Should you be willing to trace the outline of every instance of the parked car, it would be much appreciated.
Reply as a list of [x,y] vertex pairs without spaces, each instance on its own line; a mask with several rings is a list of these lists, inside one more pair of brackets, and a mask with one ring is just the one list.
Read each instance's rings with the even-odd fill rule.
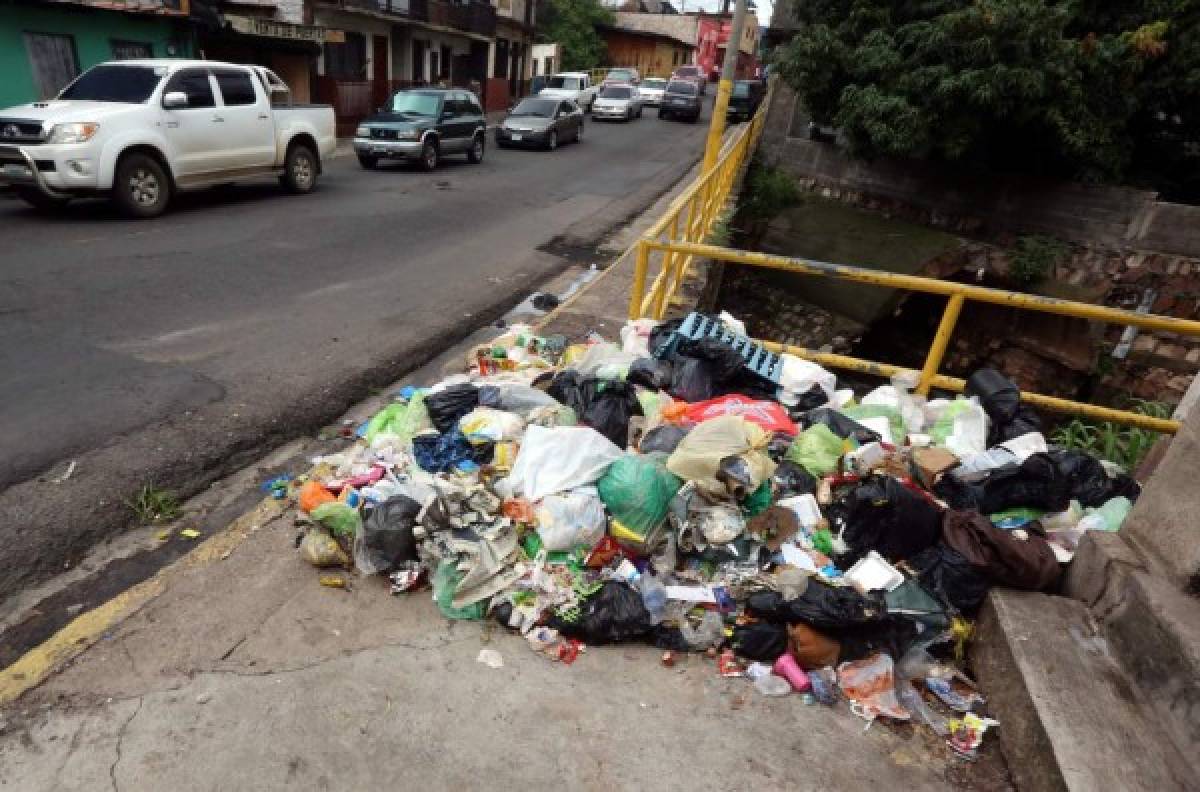
[[537,146],[553,150],[557,148],[560,142],[581,142],[584,130],[584,113],[576,103],[568,99],[557,99],[538,96],[524,99],[514,107],[495,131],[495,139],[498,146]]
[[649,106],[658,106],[661,102],[668,80],[660,78],[646,78],[637,86],[644,105]]
[[595,120],[608,119],[622,119],[627,121],[642,117],[642,104],[639,93],[638,88],[632,85],[624,84],[607,83],[602,85],[592,109],[592,115]]
[[699,89],[693,80],[673,80],[668,83],[658,114],[659,118],[664,119],[682,118],[691,122],[696,122],[700,117],[702,110],[702,101]]
[[681,66],[675,69],[670,78],[672,80],[690,80],[695,82],[699,89],[701,95],[706,94],[707,85],[707,81],[703,72],[698,66],[692,65],[687,66]]
[[314,189],[324,162],[333,156],[336,146],[334,109],[323,105],[291,105],[287,86],[269,69],[218,62],[174,59],[140,59],[98,64],[77,77],[53,100],[0,109],[0,183],[10,183],[17,195],[38,208],[60,207],[76,196],[107,195],[126,215],[143,218],[161,215],[176,192],[225,183],[250,176],[273,174],[289,192],[306,193]]
[[638,85],[640,81],[640,74],[638,70],[634,68],[621,67],[610,69],[607,73],[603,82],[606,84],[610,83]]
[[763,83],[757,80],[734,81],[727,109],[727,118],[735,120],[749,120],[757,111],[764,95]]
[[590,111],[597,93],[597,86],[592,84],[590,75],[585,72],[563,72],[549,77],[546,82],[546,87],[536,94],[545,97],[571,100],[580,106],[585,112]]
[[415,163],[428,172],[435,169],[443,156],[463,152],[470,163],[482,163],[485,151],[486,122],[482,108],[474,95],[464,90],[430,89],[400,90],[392,96],[383,111],[367,118],[356,129],[353,145],[360,164],[367,169],[374,168],[380,159],[397,159]]

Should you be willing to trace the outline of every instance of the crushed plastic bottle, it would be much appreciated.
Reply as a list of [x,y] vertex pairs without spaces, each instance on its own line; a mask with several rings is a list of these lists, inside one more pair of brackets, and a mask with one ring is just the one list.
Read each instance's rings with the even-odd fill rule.
[[653,575],[646,573],[639,578],[639,586],[643,600],[643,604],[650,616],[651,624],[656,625],[661,623],[666,616],[667,598],[666,588],[663,583]]
[[680,626],[680,631],[684,640],[692,650],[702,650],[718,646],[722,643],[725,637],[723,620],[719,613],[712,611],[707,611],[698,626],[694,630],[685,619]]

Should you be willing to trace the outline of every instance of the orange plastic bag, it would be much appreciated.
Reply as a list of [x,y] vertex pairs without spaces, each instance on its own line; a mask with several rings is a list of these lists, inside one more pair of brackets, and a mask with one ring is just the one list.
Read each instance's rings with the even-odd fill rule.
[[310,512],[322,504],[335,501],[336,497],[318,482],[310,480],[303,484],[299,491],[298,498],[300,511]]

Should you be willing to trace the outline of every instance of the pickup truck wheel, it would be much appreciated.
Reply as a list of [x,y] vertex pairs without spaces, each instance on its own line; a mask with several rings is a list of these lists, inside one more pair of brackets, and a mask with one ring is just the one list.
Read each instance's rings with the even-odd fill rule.
[[370,155],[357,154],[359,165],[365,169],[374,169],[378,163],[378,158]]
[[317,179],[317,158],[307,145],[296,143],[289,148],[284,165],[284,172],[280,179],[281,183],[286,190],[295,194],[303,194],[311,192],[315,187]]
[[427,141],[423,146],[420,157],[420,167],[426,171],[432,171],[437,167],[439,159],[439,154],[437,146],[433,141]]
[[65,196],[61,197],[48,195],[35,188],[22,187],[15,189],[16,196],[31,206],[42,211],[49,211],[63,207],[69,202],[70,198]]
[[485,144],[483,136],[477,134],[473,140],[470,148],[467,153],[467,161],[473,164],[478,164],[482,162],[485,154]]
[[113,184],[112,197],[119,209],[129,217],[148,218],[158,216],[165,211],[170,195],[170,184],[166,173],[157,160],[145,154],[133,153],[122,158],[116,167]]

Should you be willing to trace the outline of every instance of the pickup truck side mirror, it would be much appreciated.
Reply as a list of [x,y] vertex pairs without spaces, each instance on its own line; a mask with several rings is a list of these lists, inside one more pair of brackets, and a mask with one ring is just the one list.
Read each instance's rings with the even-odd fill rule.
[[179,91],[174,91],[164,94],[162,102],[162,106],[166,109],[186,108],[189,105],[187,93]]

